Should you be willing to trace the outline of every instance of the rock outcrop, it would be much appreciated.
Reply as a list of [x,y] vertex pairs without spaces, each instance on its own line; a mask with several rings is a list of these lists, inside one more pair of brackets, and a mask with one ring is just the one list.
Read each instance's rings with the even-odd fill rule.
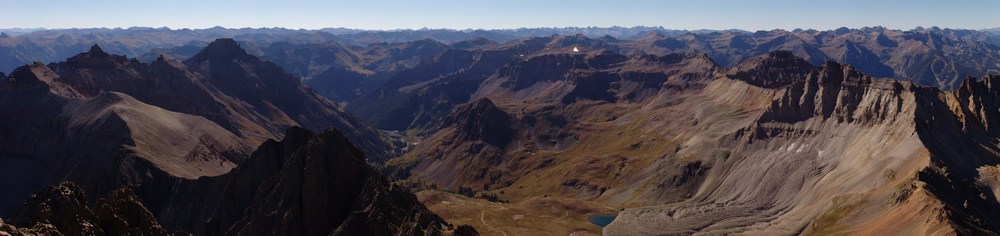
[[124,187],[116,190],[106,197],[98,201],[96,210],[89,208],[87,195],[82,188],[70,182],[65,182],[48,187],[24,201],[8,223],[15,227],[4,228],[0,221],[0,232],[5,231],[14,235],[48,234],[75,235],[169,235],[159,224],[153,216],[142,204],[129,188]]
[[738,79],[755,86],[767,88],[777,88],[787,86],[794,82],[803,79],[814,67],[807,61],[795,56],[789,51],[774,51],[763,57],[759,57],[751,59],[732,69],[728,76],[733,79]]
[[456,142],[480,141],[498,148],[502,149],[513,140],[514,132],[513,127],[515,122],[513,117],[497,107],[493,102],[485,98],[483,98],[455,108],[451,114],[442,123],[443,126],[452,126],[456,128],[456,135],[445,139]]
[[[177,187],[184,191],[177,194],[170,208],[160,214],[163,221],[173,222],[174,227],[200,235],[233,235],[242,234],[265,235],[437,235],[455,228],[422,205],[411,192],[389,182],[366,163],[363,152],[356,148],[338,131],[332,128],[319,135],[303,128],[293,127],[287,131],[282,141],[267,140],[255,151],[248,160],[228,174],[185,183]],[[211,191],[196,191],[207,188]]]

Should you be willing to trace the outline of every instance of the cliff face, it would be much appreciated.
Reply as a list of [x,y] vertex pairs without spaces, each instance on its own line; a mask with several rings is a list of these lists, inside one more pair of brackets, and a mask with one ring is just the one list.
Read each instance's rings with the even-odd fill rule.
[[[981,141],[995,138],[986,128],[991,121],[981,119],[993,105],[989,76],[981,82],[970,80],[959,90],[947,92],[892,80],[871,78],[851,67],[831,62],[802,74],[787,74],[774,78],[788,78],[769,106],[746,127],[721,136],[721,140],[697,142],[679,150],[677,156],[699,161],[697,176],[704,178],[698,191],[676,203],[625,210],[604,232],[613,235],[644,233],[793,233],[820,234],[842,232],[862,233],[951,234],[983,234],[999,230],[988,214],[999,206],[989,184],[996,177],[990,171],[998,160],[995,155],[996,143]],[[706,147],[727,149],[726,156],[709,158],[694,154]],[[770,77],[751,78],[747,81],[766,80]]]

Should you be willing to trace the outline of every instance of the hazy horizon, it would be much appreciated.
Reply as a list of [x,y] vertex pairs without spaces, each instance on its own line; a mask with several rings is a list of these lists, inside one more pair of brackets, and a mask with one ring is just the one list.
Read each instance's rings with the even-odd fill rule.
[[881,27],[892,30],[912,30],[918,27],[927,28],[937,27],[941,29],[968,30],[991,30],[1000,29],[1000,27],[974,28],[954,28],[935,26],[918,26],[911,28],[894,28],[877,25],[857,27],[848,27],[844,26],[835,28],[822,29],[806,28],[789,28],[759,29],[755,30],[734,28],[722,29],[710,29],[706,28],[698,29],[681,29],[658,26],[637,25],[635,26],[554,26],[532,27],[508,28],[467,28],[463,29],[453,28],[431,28],[427,27],[417,28],[377,29],[372,29],[341,27],[306,28],[272,27],[229,27],[217,26],[201,28],[176,28],[164,26],[139,26],[117,27],[96,27],[74,28],[50,28],[38,27],[30,28],[20,27],[0,28],[0,31],[9,30],[31,31],[54,30],[76,30],[107,29],[111,30],[118,29],[145,28],[158,29],[165,28],[169,30],[207,30],[219,27],[226,29],[277,29],[314,31],[328,29],[338,29],[364,31],[407,31],[430,30],[450,30],[457,31],[484,30],[488,31],[497,30],[542,29],[593,28],[635,28],[639,27],[654,28],[661,28],[665,30],[704,31],[722,31],[735,30],[752,32],[757,31],[783,30],[787,31],[799,30],[812,30],[823,31],[834,30],[844,27],[851,29],[855,29]]
[[689,2],[685,1],[655,1],[641,0],[606,2],[598,1],[555,1],[535,2],[522,0],[506,1],[474,1],[452,2],[440,0],[417,2],[394,0],[375,3],[347,1],[239,1],[231,0],[206,2],[191,0],[164,2],[143,0],[124,2],[101,0],[80,4],[65,0],[47,2],[0,0],[8,9],[0,28],[37,28],[56,29],[91,28],[168,27],[172,29],[203,29],[218,26],[229,28],[266,28],[281,27],[291,29],[343,28],[369,30],[442,29],[504,29],[566,27],[661,26],[667,29],[686,30],[718,30],[737,29],[749,31],[779,29],[792,30],[796,28],[826,30],[842,27],[855,28],[878,26],[894,29],[912,29],[918,26],[976,30],[1000,27],[1000,18],[993,17],[1000,9],[1000,1],[981,0],[935,1],[926,0],[906,1],[876,1],[849,0],[834,2],[808,2],[787,0],[753,1],[721,0]]

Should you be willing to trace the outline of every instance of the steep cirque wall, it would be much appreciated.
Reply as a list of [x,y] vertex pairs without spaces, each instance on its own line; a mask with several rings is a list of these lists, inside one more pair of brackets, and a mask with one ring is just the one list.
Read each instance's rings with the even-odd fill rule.
[[[779,90],[784,92],[749,126],[715,140],[700,140],[679,151],[709,167],[702,174],[705,180],[689,198],[672,204],[627,209],[604,231],[611,235],[647,234],[734,233],[769,234],[885,233],[904,234],[981,234],[1000,230],[992,215],[1000,206],[988,185],[976,184],[996,178],[976,169],[996,168],[996,136],[989,127],[991,114],[997,110],[994,90],[991,85],[995,77],[984,78],[983,82],[967,81],[960,90],[945,93],[904,82],[871,78],[848,66],[827,63]],[[726,155],[716,158],[698,157],[699,146],[726,149]]]

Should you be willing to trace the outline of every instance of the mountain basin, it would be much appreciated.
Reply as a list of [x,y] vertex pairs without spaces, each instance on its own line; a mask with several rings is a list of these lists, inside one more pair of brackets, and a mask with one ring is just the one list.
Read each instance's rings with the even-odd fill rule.
[[609,224],[616,218],[618,214],[616,213],[594,213],[587,216],[588,221],[593,224],[603,228]]

